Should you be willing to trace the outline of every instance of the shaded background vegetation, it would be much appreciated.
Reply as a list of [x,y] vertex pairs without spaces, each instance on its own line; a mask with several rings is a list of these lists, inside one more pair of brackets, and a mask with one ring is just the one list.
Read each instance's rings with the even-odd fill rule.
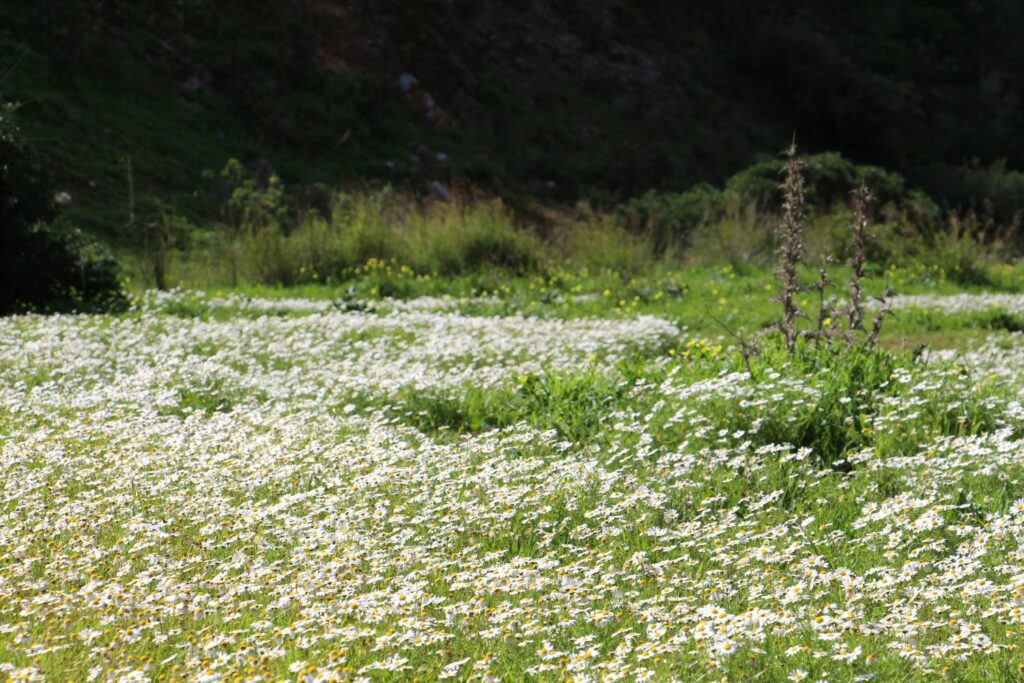
[[28,310],[43,311],[74,309],[105,308],[123,303],[115,264],[111,256],[80,232],[66,225],[55,222],[56,206],[44,167],[32,149],[24,143],[14,120],[14,107],[0,105],[0,315]]
[[[44,0],[32,3],[4,3],[0,15],[4,97],[25,102],[25,126],[51,157],[58,176],[80,192],[80,204],[124,205],[123,156],[133,156],[141,192],[182,200],[197,189],[203,168],[219,170],[230,157],[270,163],[288,184],[378,178],[393,181],[456,174],[478,183],[572,199],[598,190],[629,197],[649,189],[682,189],[701,181],[720,182],[758,158],[783,147],[796,130],[805,151],[836,150],[854,161],[884,166],[943,199],[965,203],[988,185],[980,171],[1003,159],[1013,169],[1024,163],[1024,45],[1024,5],[1006,0],[963,2],[762,3],[732,0],[711,5],[664,0],[521,3],[500,1],[298,0],[276,4],[236,0]],[[442,114],[440,124],[399,90],[402,73],[412,74]]]
[[[762,3],[728,0],[710,5],[666,0],[521,2],[470,0],[294,0],[272,3],[243,0],[42,0],[0,5],[0,99],[21,103],[20,123],[54,189],[69,193],[64,219],[123,253],[142,254],[157,285],[169,278],[159,253],[209,245],[214,234],[191,226],[226,226],[234,243],[255,231],[231,217],[230,199],[239,187],[276,194],[270,222],[261,217],[257,233],[275,224],[288,239],[314,208],[329,224],[338,216],[336,190],[371,193],[390,185],[415,198],[437,193],[501,196],[512,213],[545,242],[580,243],[567,228],[552,232],[550,206],[575,207],[570,223],[591,211],[630,234],[643,234],[653,252],[713,246],[698,225],[714,222],[721,238],[746,234],[759,219],[746,212],[771,206],[777,151],[797,133],[802,150],[819,154],[816,202],[823,213],[842,203],[851,178],[871,180],[889,225],[912,222],[923,244],[956,221],[991,239],[1007,232],[1024,200],[1024,47],[1024,5],[1008,0],[960,2]],[[465,244],[498,239],[516,269],[534,261],[512,237],[477,237]],[[222,172],[234,158],[244,171],[229,184]],[[341,261],[379,255],[362,245]]]

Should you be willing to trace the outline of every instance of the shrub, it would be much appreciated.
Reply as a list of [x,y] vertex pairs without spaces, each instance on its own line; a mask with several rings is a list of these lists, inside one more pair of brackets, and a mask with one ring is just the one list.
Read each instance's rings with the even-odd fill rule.
[[632,233],[647,235],[651,240],[656,253],[661,254],[673,246],[680,246],[689,242],[692,233],[699,225],[713,221],[723,214],[725,203],[722,191],[703,182],[682,193],[667,193],[650,191],[621,205],[616,212],[619,222]]
[[[695,260],[725,262],[738,266],[761,259],[771,251],[771,229],[766,229],[784,198],[777,180],[785,163],[780,159],[764,159],[730,177],[722,191],[708,184],[700,184],[681,194],[650,191],[619,206],[615,212],[616,221],[632,234],[643,235],[650,240],[655,254],[661,256],[677,247],[685,247]],[[849,229],[851,193],[862,185],[870,186],[875,197],[873,217],[902,228],[896,232],[931,233],[943,227],[943,213],[939,206],[920,190],[908,190],[902,177],[878,167],[854,164],[834,151],[804,157],[802,171],[805,182],[806,219],[814,226],[807,245],[812,254],[829,253],[844,259],[849,257],[850,237]],[[878,262],[887,263],[903,256],[899,243],[890,241],[866,245]]]
[[[868,258],[877,263],[933,272],[941,278],[960,284],[1015,289],[1016,285],[999,276],[997,266],[1019,252],[1018,224],[998,225],[990,209],[980,214],[972,210],[964,212],[950,210],[941,218],[931,215],[926,218],[915,218],[903,212],[889,216],[887,220],[873,228],[871,238],[865,245]],[[823,217],[818,222],[828,221]]]
[[987,201],[992,216],[997,223],[1012,224],[1024,208],[1024,173],[1008,168],[1002,160],[987,166],[974,165],[964,166],[933,166],[918,173],[920,182],[936,195],[946,198],[950,205],[962,212],[982,209]]
[[[901,205],[910,199],[904,179],[899,175],[875,166],[857,165],[844,158],[837,152],[827,152],[805,157],[803,170],[806,184],[805,195],[809,207],[819,210],[828,210],[839,205],[846,205],[852,191],[863,184],[871,187],[880,205],[890,204]],[[731,177],[726,184],[726,191],[735,193],[744,200],[756,202],[760,207],[775,207],[783,200],[777,179],[785,166],[783,160],[774,158],[759,161]]]
[[281,225],[285,221],[286,210],[283,186],[279,177],[271,172],[265,181],[251,175],[237,159],[230,159],[220,175],[228,195],[224,208],[224,216],[228,224],[236,231],[247,229],[251,230],[276,225]]
[[946,229],[935,231],[925,236],[925,248],[917,257],[922,264],[938,267],[945,277],[954,282],[965,285],[990,285],[989,269],[1006,253],[1001,253],[1003,245],[991,236],[992,228],[985,219],[979,217],[972,211],[962,216],[953,211],[949,216]]
[[50,223],[55,216],[53,193],[41,163],[31,149],[21,140],[13,119],[13,106],[0,107],[0,315],[29,310],[41,311],[103,308],[124,303],[115,261],[77,230]]

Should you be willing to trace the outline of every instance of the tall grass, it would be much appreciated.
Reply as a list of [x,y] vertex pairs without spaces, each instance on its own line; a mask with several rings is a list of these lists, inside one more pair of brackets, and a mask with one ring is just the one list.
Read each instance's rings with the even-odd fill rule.
[[516,275],[540,270],[545,250],[532,231],[516,224],[510,212],[499,201],[466,203],[418,202],[384,193],[368,195],[338,194],[327,216],[312,211],[290,226],[280,221],[255,222],[229,232],[206,233],[203,240],[174,256],[170,267],[172,279],[181,284],[230,286],[245,283],[290,286],[347,279],[368,262],[390,261],[418,274],[453,275],[483,269],[497,269]]
[[676,253],[672,247],[657,255],[653,239],[646,233],[633,233],[609,217],[596,216],[585,220],[577,221],[563,229],[558,245],[557,256],[577,268],[593,271],[611,271],[628,276],[637,274],[652,266],[657,260],[673,260]]
[[[716,197],[716,209],[676,236],[631,223],[614,210],[571,215],[558,214],[552,225],[517,213],[499,200],[425,201],[388,191],[373,193],[338,193],[325,211],[311,211],[298,215],[287,207],[271,206],[262,213],[210,229],[180,226],[181,217],[161,215],[161,221],[174,223],[174,240],[164,240],[156,258],[149,249],[128,259],[133,280],[143,286],[229,287],[245,285],[291,286],[349,281],[369,262],[385,262],[414,275],[431,276],[544,274],[567,268],[594,273],[610,271],[628,279],[660,266],[728,264],[737,272],[771,266],[775,242],[772,232],[780,217],[769,209],[727,193]],[[883,213],[863,248],[877,268],[922,263],[952,282],[1005,288],[994,274],[1011,253],[1017,226],[987,229],[973,213],[960,217],[952,213],[939,223],[923,225],[902,212]],[[845,262],[853,254],[849,211],[840,206],[827,212],[809,213],[804,236],[808,255],[830,254]]]

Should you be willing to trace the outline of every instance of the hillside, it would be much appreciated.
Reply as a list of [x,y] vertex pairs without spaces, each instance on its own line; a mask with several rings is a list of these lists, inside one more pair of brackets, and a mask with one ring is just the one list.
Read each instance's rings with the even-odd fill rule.
[[129,210],[128,162],[138,203],[158,198],[195,217],[211,214],[217,197],[203,171],[219,171],[232,156],[265,173],[275,171],[295,193],[316,193],[316,184],[391,182],[424,190],[432,179],[459,179],[494,190],[564,200],[586,195],[622,198],[653,188],[681,189],[697,181],[719,181],[763,154],[780,149],[796,131],[805,150],[836,149],[853,160],[889,167],[952,203],[972,199],[958,168],[1005,160],[1010,168],[1024,166],[1023,48],[1016,36],[1024,25],[1024,6],[1007,1],[913,3],[902,0],[833,6],[793,2],[767,10],[751,0],[728,0],[711,6],[665,0],[513,3],[500,1],[296,0],[275,3],[199,0],[49,0],[0,5],[0,86],[3,100],[21,102],[21,122],[73,200],[72,215],[88,227],[116,240]]

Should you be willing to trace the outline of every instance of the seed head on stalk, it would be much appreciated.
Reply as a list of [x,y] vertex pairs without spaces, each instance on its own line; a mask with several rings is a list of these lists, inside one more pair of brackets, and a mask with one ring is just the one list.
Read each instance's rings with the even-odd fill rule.
[[783,193],[782,215],[778,229],[779,244],[776,251],[779,258],[779,268],[776,274],[781,283],[779,294],[774,300],[782,304],[783,312],[782,318],[778,324],[779,330],[783,335],[788,350],[793,350],[797,340],[796,319],[800,314],[795,297],[801,290],[798,278],[798,267],[802,259],[803,251],[803,226],[805,210],[804,181],[802,175],[803,162],[798,158],[795,141],[784,153],[786,160],[783,170],[784,180],[781,186]]
[[851,300],[848,310],[848,330],[851,335],[858,330],[863,330],[864,312],[862,281],[866,274],[865,238],[868,225],[868,209],[874,198],[866,186],[863,184],[853,192],[853,201],[854,215],[852,227],[853,233],[853,255],[851,260],[852,274],[850,285]]

